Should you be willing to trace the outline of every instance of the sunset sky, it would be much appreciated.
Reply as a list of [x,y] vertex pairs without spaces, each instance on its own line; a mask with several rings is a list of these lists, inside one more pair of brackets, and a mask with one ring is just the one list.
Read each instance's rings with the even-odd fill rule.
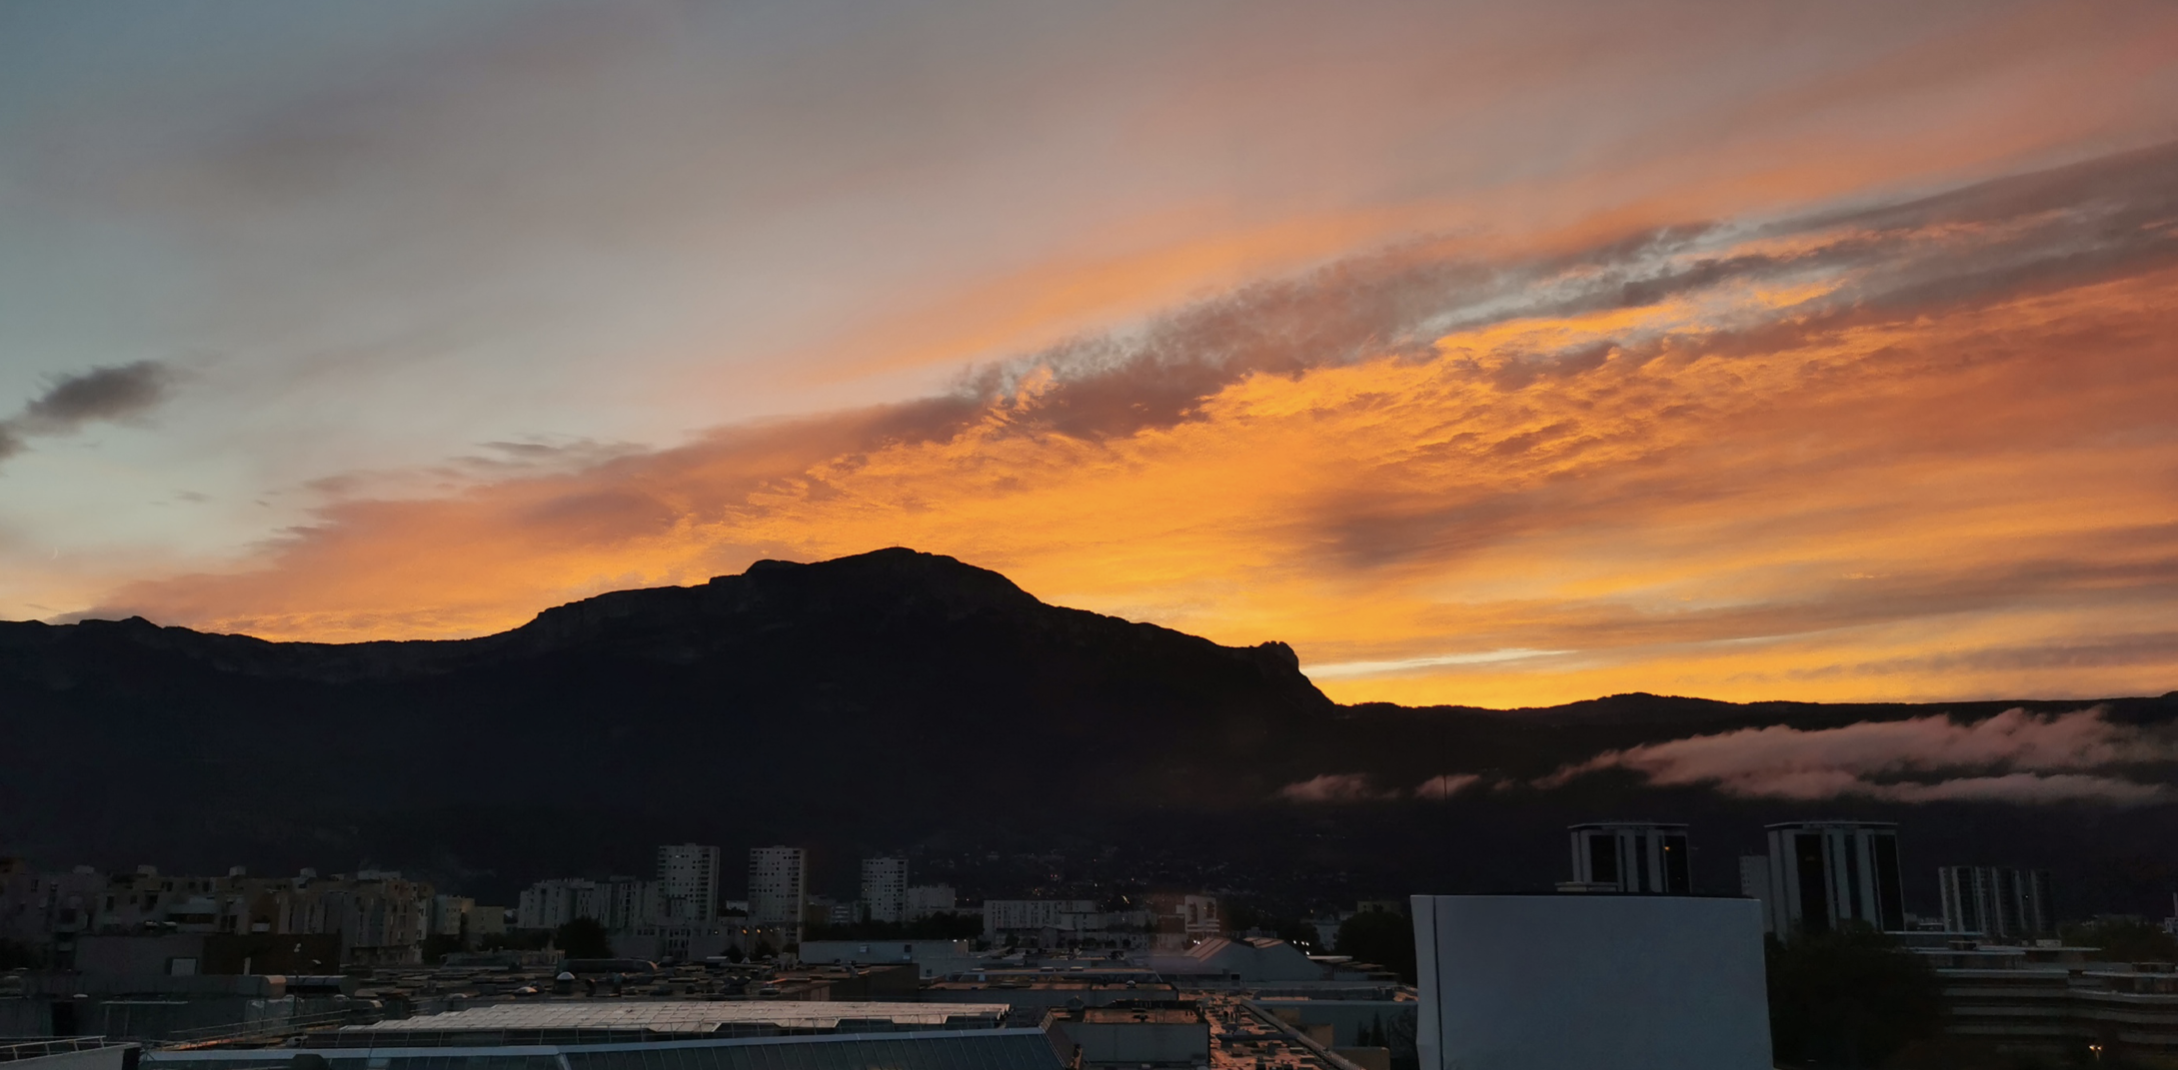
[[1730,699],[1919,700],[2155,694],[2178,688],[2178,7],[2165,3],[888,3],[49,3],[0,5],[0,619],[114,617],[320,642],[484,635],[581,596],[904,544],[1001,571],[1038,597],[1244,644],[1284,639],[1333,698],[1521,707],[1637,690]]

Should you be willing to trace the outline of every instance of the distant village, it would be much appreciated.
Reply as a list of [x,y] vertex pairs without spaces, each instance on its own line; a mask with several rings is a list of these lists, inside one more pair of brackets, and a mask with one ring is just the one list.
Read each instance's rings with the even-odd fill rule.
[[1547,1065],[1534,1057],[1567,1058],[1566,1016],[1697,1028],[1708,1056],[1682,1065],[1772,1065],[1793,1039],[1775,1007],[1793,955],[1871,939],[1928,983],[1928,1051],[2178,1055],[2178,954],[2142,960],[2178,923],[2106,918],[2061,930],[2047,872],[1984,866],[1939,867],[1942,917],[1906,914],[1897,825],[1820,820],[1768,827],[1768,853],[1741,858],[1738,889],[1694,889],[1686,825],[1608,821],[1569,828],[1566,872],[1530,896],[1415,896],[1358,902],[1303,918],[1273,918],[1209,889],[1089,898],[1043,896],[963,902],[949,884],[916,882],[904,855],[861,859],[859,897],[841,902],[810,891],[808,851],[781,844],[748,852],[744,899],[725,899],[721,849],[692,843],[659,846],[649,875],[537,879],[511,904],[484,904],[385,869],[332,874],[175,876],[157,870],[42,872],[14,859],[0,865],[0,1030],[18,1060],[100,1056],[207,1070],[325,1067],[376,1051],[355,1070],[446,1070],[535,1050],[646,1070],[645,1051],[681,1053],[693,1068],[781,1058],[796,1066],[866,1065],[874,1043],[899,1064],[1345,1070]]

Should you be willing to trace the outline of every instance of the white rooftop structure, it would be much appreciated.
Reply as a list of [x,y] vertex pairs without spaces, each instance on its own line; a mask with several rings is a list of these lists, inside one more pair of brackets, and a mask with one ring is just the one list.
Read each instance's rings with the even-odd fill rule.
[[634,1001],[572,1000],[495,1004],[439,1014],[342,1027],[341,1033],[408,1033],[630,1030],[701,1036],[738,1026],[774,1025],[786,1029],[834,1030],[841,1021],[888,1021],[898,1026],[941,1028],[952,1022],[955,1027],[998,1026],[1010,1010],[1006,1004],[941,1004],[847,1001]]

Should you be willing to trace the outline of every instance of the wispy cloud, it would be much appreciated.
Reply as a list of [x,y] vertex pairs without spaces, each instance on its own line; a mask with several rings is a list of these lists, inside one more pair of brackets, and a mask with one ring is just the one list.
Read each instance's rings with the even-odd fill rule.
[[2111,772],[2108,767],[2178,761],[2178,744],[2166,735],[2108,721],[2101,706],[2052,717],[2039,717],[2017,708],[1969,724],[1935,716],[1807,730],[1780,725],[1699,736],[1605,752],[1536,781],[1538,788],[1558,788],[1581,776],[1611,769],[1633,770],[1658,787],[1709,786],[1729,795],[1810,800],[1857,795],[1911,803],[1972,800],[2036,803],[2083,799],[2136,804],[2167,796],[2164,784],[2137,782]]
[[1480,787],[1484,778],[1478,774],[1444,774],[1425,781],[1414,790],[1415,797],[1422,799],[1448,799],[1468,790]]
[[1556,650],[1506,649],[1471,653],[1429,655],[1401,659],[1331,663],[1305,666],[1305,671],[1311,678],[1336,679],[1388,675],[1448,666],[1480,665],[1562,655],[1570,651]]
[[1279,789],[1277,797],[1291,802],[1315,804],[1341,804],[1388,800],[1400,797],[1399,791],[1375,788],[1366,774],[1324,774],[1302,781],[1289,784]]
[[1286,785],[1275,794],[1278,799],[1294,803],[1335,805],[1368,802],[1380,802],[1411,798],[1425,800],[1445,800],[1483,786],[1485,779],[1481,774],[1459,773],[1436,776],[1409,790],[1396,787],[1378,787],[1367,774],[1324,774]]

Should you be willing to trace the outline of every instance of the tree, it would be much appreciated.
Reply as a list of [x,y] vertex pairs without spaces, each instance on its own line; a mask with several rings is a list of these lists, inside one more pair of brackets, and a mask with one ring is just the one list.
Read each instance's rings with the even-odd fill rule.
[[441,963],[447,954],[464,950],[461,937],[434,933],[426,936],[422,945],[422,955],[425,965],[435,965]]
[[1336,952],[1361,961],[1380,965],[1396,972],[1407,984],[1415,983],[1417,975],[1415,942],[1411,920],[1404,914],[1388,911],[1363,911],[1349,918],[1340,926],[1336,941]]
[[548,930],[515,930],[517,931],[482,935],[478,941],[478,949],[486,951],[513,950],[541,950],[552,940],[554,933]]
[[2178,940],[2157,925],[2132,917],[2102,917],[2089,922],[2061,927],[2061,935],[2066,945],[2097,949],[2091,957],[2107,961],[2137,962],[2144,961],[2178,962]]
[[1312,924],[1298,917],[1282,916],[1266,910],[1262,910],[1244,902],[1226,904],[1224,911],[1224,920],[1228,931],[1268,930],[1283,940],[1306,952],[1315,953],[1320,937]]
[[1767,943],[1766,965],[1773,1048],[1778,1064],[1847,1068],[1876,1066],[1910,1042],[1933,1034],[1939,1021],[1941,989],[1926,962],[1875,930],[1859,926],[1835,932],[1800,934],[1782,942],[1773,938]]
[[1313,924],[1301,918],[1283,918],[1275,920],[1269,927],[1277,934],[1278,938],[1308,953],[1316,953],[1326,950],[1316,947],[1321,939],[1319,932]]
[[602,925],[594,919],[579,916],[559,927],[555,935],[558,947],[570,958],[583,959],[599,959],[613,957],[608,935]]

